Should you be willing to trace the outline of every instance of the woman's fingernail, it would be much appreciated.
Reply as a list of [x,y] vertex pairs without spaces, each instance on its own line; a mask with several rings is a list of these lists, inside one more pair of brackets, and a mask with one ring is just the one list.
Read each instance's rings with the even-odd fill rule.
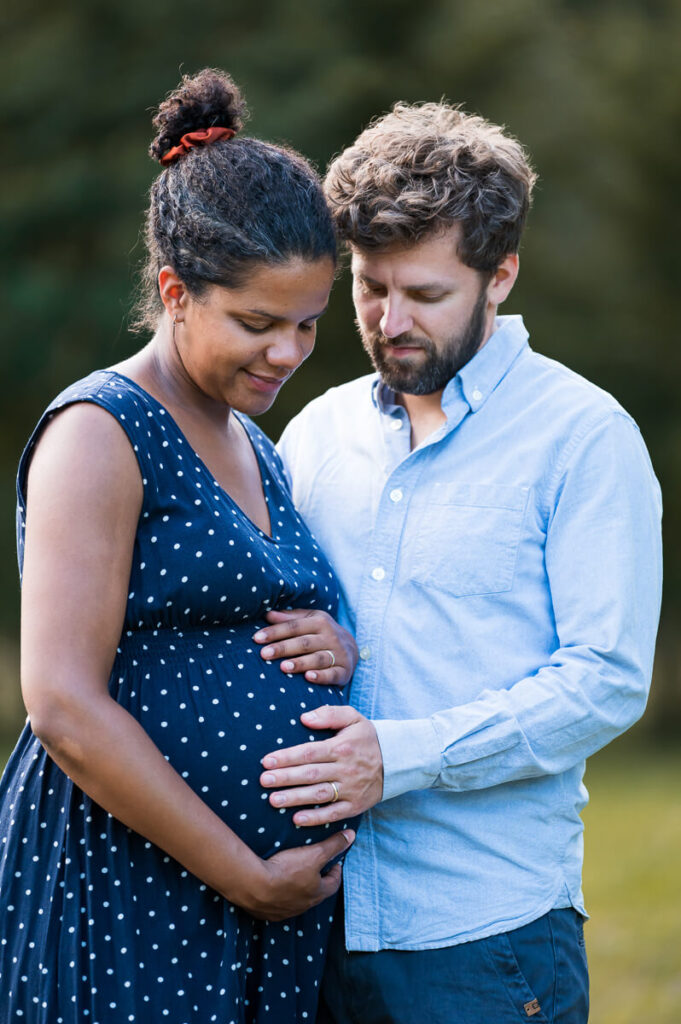
[[305,814],[301,814],[296,816],[296,824],[301,825],[307,824],[309,817]]
[[316,721],[318,719],[318,715],[316,711],[311,711],[305,712],[303,716],[308,720]]
[[275,652],[273,647],[268,646],[263,648],[261,652],[261,656],[266,659],[273,657]]
[[270,769],[275,768],[277,764],[275,756],[268,755],[263,758],[261,762],[265,769]]
[[281,663],[281,667],[283,671],[287,672],[291,672],[295,668],[293,661],[287,660]]
[[343,835],[349,845],[351,845],[355,838],[355,834],[352,830],[343,831]]
[[316,681],[318,677],[318,676],[317,672],[313,671],[308,671],[306,674],[306,678],[311,681]]
[[255,633],[252,638],[254,641],[258,642],[266,640],[267,636],[266,632],[261,630]]
[[261,781],[263,785],[274,785],[276,782],[276,778],[274,774],[270,773],[265,773],[262,777]]

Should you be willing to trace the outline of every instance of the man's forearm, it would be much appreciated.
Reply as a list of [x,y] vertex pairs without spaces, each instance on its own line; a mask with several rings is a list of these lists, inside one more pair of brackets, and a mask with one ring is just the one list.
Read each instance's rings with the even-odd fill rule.
[[476,701],[443,710],[421,720],[386,720],[374,722],[384,763],[384,800],[414,789],[441,788],[459,791],[485,788],[520,779],[563,772],[583,760],[632,725],[644,711],[649,681],[645,672],[589,652],[560,649],[551,663],[507,689],[485,691]]

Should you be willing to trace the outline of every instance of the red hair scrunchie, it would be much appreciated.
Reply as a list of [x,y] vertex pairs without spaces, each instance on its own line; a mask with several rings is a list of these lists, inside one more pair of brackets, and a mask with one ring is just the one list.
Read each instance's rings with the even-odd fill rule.
[[232,129],[216,126],[207,129],[203,129],[188,133],[182,136],[178,144],[172,148],[161,158],[160,163],[164,166],[168,166],[185,154],[191,149],[199,146],[208,145],[221,140],[231,138],[237,133]]

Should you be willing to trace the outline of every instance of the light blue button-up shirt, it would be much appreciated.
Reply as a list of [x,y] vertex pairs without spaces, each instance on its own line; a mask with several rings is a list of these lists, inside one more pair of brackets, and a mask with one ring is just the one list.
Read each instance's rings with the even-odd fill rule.
[[350,701],[376,724],[385,770],[383,801],[366,814],[344,866],[346,937],[349,950],[418,949],[456,944],[522,926],[553,908],[572,905],[584,913],[581,885],[584,759],[633,723],[643,711],[650,679],[661,592],[660,498],[658,485],[637,426],[612,397],[561,365],[530,350],[521,317],[498,317],[494,335],[443,391],[444,425],[412,451],[407,413],[374,374],[334,389],[309,404],[285,431],[280,446],[297,504],[334,566],[342,585],[342,621],[356,633],[360,654]]

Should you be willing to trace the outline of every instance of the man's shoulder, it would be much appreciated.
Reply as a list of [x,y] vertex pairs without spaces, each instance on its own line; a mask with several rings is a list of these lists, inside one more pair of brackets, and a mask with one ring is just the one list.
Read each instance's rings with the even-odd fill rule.
[[553,415],[558,417],[562,414],[574,423],[575,421],[595,423],[615,415],[621,415],[633,422],[632,418],[613,395],[559,361],[532,350],[527,351],[526,364],[530,373],[532,389],[536,392],[537,397],[549,405]]
[[310,402],[292,419],[284,430],[277,446],[289,477],[294,485],[294,498],[300,507],[304,503],[305,481],[312,482],[323,469],[338,459],[353,446],[353,439],[366,435],[375,409],[372,401],[373,387],[377,374],[370,374],[331,388]]
[[373,407],[372,398],[373,388],[378,374],[371,373],[342,384],[334,386],[310,401],[290,422],[286,429],[285,434],[294,431],[304,425],[307,429],[311,424],[326,422],[333,418],[353,418],[359,413],[368,411]]

